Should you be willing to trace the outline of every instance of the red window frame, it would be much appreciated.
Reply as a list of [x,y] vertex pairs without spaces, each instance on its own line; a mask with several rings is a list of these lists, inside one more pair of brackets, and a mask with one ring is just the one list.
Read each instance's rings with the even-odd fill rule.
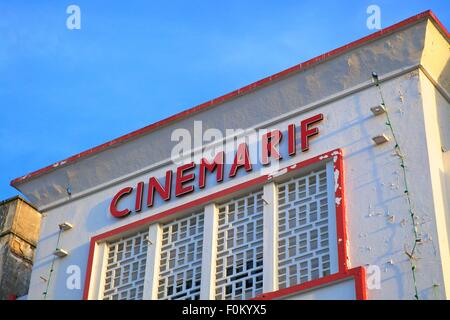
[[[337,187],[335,187],[335,199],[341,199],[335,203],[336,219],[336,227],[338,255],[338,272],[334,274],[327,276],[301,284],[270,293],[266,293],[258,297],[260,299],[270,299],[302,290],[307,290],[321,285],[350,277],[354,277],[356,286],[357,299],[365,299],[366,295],[364,273],[364,269],[361,267],[348,270],[347,242],[346,221],[345,215],[344,176],[343,153],[341,149],[336,149],[289,166],[279,170],[285,174],[305,168],[309,166],[323,162],[332,160],[336,179]],[[88,299],[93,265],[95,247],[97,243],[126,232],[141,228],[146,225],[158,222],[165,218],[180,212],[218,200],[224,197],[229,196],[249,188],[264,184],[272,180],[275,177],[271,175],[263,175],[258,177],[191,201],[187,203],[180,205],[131,223],[94,236],[90,239],[90,244],[84,288],[83,295],[83,299]]]
[[268,293],[265,293],[254,298],[254,300],[267,300],[278,299],[301,293],[306,292],[326,286],[339,283],[349,279],[353,279],[355,286],[355,294],[356,300],[367,300],[366,292],[365,269],[362,267],[357,267],[351,269],[326,276],[300,284]]

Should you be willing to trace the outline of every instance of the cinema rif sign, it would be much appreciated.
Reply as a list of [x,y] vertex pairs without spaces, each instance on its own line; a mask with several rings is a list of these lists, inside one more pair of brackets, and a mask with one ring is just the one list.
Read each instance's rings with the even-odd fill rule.
[[[241,143],[238,146],[229,170],[225,171],[225,152],[222,151],[217,153],[212,160],[202,158],[198,163],[192,162],[177,167],[176,170],[167,170],[165,174],[165,178],[162,182],[153,176],[149,178],[146,189],[143,181],[137,183],[135,187],[128,186],[117,192],[110,203],[110,211],[111,215],[117,218],[122,218],[127,216],[132,212],[140,212],[143,208],[144,199],[147,207],[150,208],[154,206],[156,193],[163,201],[169,201],[172,196],[173,183],[175,186],[175,197],[181,197],[206,187],[206,178],[208,174],[215,174],[215,179],[217,183],[223,182],[225,173],[231,179],[235,177],[240,169],[248,173],[253,170],[252,164],[247,143]],[[272,130],[262,135],[260,153],[261,165],[266,166],[270,164],[270,159],[283,160],[279,150],[280,144],[287,140],[288,157],[296,156],[297,152],[297,124],[289,124],[287,130],[287,137],[284,138],[281,130]],[[300,121],[300,140],[301,152],[306,152],[309,148],[309,139],[319,133],[319,129],[313,125],[324,119],[322,113]],[[126,197],[130,196],[135,189],[134,208],[117,209],[119,202]],[[194,181],[197,173],[198,175],[198,181],[195,186]]]

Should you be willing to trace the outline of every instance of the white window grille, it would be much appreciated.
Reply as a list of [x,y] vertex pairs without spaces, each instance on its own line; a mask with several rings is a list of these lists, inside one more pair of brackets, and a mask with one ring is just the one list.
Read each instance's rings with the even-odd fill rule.
[[323,169],[278,185],[278,232],[278,284],[280,289],[322,277],[330,274],[330,249],[328,195],[328,187],[327,170]]
[[263,287],[263,208],[262,191],[260,191],[228,202],[219,206],[218,222],[216,272],[216,299],[248,299],[262,293]]
[[128,237],[125,237],[107,244],[107,252],[108,256],[107,260],[105,280],[103,295],[103,300],[141,300],[143,296],[144,279],[147,253],[147,240],[148,232],[141,232]]
[[215,260],[212,271],[205,266],[206,273],[210,271],[215,275],[213,282],[204,284],[213,291],[214,298],[230,300],[250,299],[263,293],[263,271],[264,191],[269,198],[277,199],[274,215],[278,225],[275,229],[267,228],[268,233],[274,231],[273,238],[266,238],[266,252],[274,254],[277,258],[269,269],[277,269],[265,274],[267,283],[273,283],[272,287],[281,289],[328,275],[337,271],[337,251],[333,167],[331,161],[325,167],[276,185],[269,191],[259,190],[217,205],[217,227],[204,230],[204,215],[203,211],[183,216],[167,223],[161,223],[157,228],[161,241],[152,251],[148,249],[148,230],[105,243],[104,248],[105,256],[101,268],[106,273],[97,281],[102,281],[99,297],[106,300],[129,299],[141,300],[144,295],[144,282],[147,259],[157,267],[150,278],[151,282],[152,298],[175,300],[199,299],[202,283],[202,260],[204,254],[208,256],[208,249],[203,249],[204,232],[215,234],[215,252],[213,257],[208,257],[211,261]]
[[160,258],[160,264],[158,288],[158,299],[183,300],[196,300],[200,298],[202,254],[203,244],[204,213],[198,213],[173,221],[162,226],[162,240]]

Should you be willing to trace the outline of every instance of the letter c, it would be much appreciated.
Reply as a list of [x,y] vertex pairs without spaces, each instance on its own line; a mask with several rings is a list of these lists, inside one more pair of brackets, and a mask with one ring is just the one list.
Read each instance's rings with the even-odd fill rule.
[[114,196],[114,197],[111,202],[110,207],[110,211],[111,215],[117,218],[122,218],[126,216],[131,213],[131,210],[127,209],[119,210],[117,209],[117,205],[120,199],[125,196],[131,193],[133,189],[132,187],[127,187],[122,189]]

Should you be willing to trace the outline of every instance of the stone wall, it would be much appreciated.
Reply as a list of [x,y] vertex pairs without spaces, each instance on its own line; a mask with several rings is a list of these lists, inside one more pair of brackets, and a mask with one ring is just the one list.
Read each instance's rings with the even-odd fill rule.
[[15,197],[10,199],[0,202],[0,300],[4,300],[15,296],[19,297],[27,294],[29,286],[32,266],[34,257],[34,253],[39,235],[41,214],[23,199],[19,197]]

